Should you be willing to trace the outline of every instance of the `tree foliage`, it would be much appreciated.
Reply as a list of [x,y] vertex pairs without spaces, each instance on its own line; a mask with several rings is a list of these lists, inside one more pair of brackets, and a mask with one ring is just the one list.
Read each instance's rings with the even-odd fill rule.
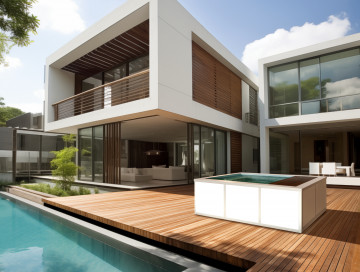
[[18,46],[22,47],[27,46],[32,42],[30,38],[30,33],[37,34],[36,30],[39,25],[39,21],[35,15],[29,13],[32,6],[37,0],[0,0],[0,64],[5,62],[4,59],[6,54],[8,54],[10,50],[13,46]]
[[55,158],[51,162],[51,167],[53,168],[52,173],[54,176],[59,177],[57,184],[61,189],[66,191],[70,191],[72,185],[75,179],[75,177],[79,168],[74,162],[75,155],[78,150],[74,145],[75,141],[75,135],[72,134],[68,135],[64,135],[63,140],[65,144],[65,148],[59,151],[52,151],[53,154],[55,154]]
[[0,97],[0,127],[5,127],[6,125],[6,121],[16,117],[20,115],[24,114],[24,112],[17,108],[5,106],[4,100],[3,97]]

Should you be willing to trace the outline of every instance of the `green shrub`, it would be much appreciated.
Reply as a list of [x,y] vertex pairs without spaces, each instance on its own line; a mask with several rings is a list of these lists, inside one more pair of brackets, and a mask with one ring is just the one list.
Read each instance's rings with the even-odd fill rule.
[[65,148],[59,151],[52,151],[53,154],[55,154],[55,158],[51,161],[51,165],[53,169],[52,172],[53,175],[59,177],[59,181],[56,181],[60,188],[65,191],[70,191],[71,186],[75,180],[75,177],[79,168],[74,162],[75,155],[78,150],[74,145],[75,139],[75,135],[71,134],[69,135],[64,135],[63,140],[65,144]]
[[94,192],[95,194],[99,194],[99,189],[98,188],[94,188]]
[[91,194],[91,191],[88,189],[80,186],[78,190],[64,190],[57,185],[53,187],[52,187],[48,184],[22,184],[21,187],[49,194],[62,197],[68,196],[72,196],[81,195]]
[[91,191],[88,189],[81,186],[80,186],[78,191],[80,195],[84,195],[91,194]]

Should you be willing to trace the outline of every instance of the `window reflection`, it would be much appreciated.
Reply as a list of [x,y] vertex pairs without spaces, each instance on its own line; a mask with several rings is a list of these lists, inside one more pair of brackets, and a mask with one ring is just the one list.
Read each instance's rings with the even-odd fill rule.
[[355,86],[351,83],[355,83],[359,80],[360,72],[360,61],[359,48],[320,57],[320,61],[322,93],[322,98],[326,98],[338,96],[342,96],[351,94],[360,93],[360,85]]
[[92,128],[85,128],[87,129],[83,129],[79,130],[79,154],[80,162],[79,160],[80,172],[79,170],[81,180],[92,180]]
[[342,108],[343,110],[358,109],[360,108],[360,95],[352,95],[354,96],[343,97],[342,102]]
[[[360,108],[360,48],[356,48],[345,51],[334,53],[319,57],[292,63],[269,68],[269,118],[276,118],[297,115],[299,111],[299,104],[303,101],[309,101],[301,104],[301,114],[311,114],[321,112],[328,112],[355,109]],[[300,85],[300,95],[301,101],[299,98],[299,83]]]
[[321,112],[320,111],[320,101],[313,101],[315,102],[310,102],[302,103],[302,107],[301,111],[303,115],[308,114],[312,114]]
[[269,69],[270,86],[270,105],[275,105],[292,102],[298,101],[298,72],[297,63],[293,63],[289,64],[283,65],[275,67]]
[[301,100],[303,101],[308,100],[319,99],[320,97],[320,81],[319,60],[317,59],[310,59],[312,60],[308,60],[300,62],[300,73],[301,95]]

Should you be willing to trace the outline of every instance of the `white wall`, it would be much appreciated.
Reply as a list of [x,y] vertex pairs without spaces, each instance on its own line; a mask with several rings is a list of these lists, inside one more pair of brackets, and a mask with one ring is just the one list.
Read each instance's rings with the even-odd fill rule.
[[45,90],[45,130],[46,132],[48,123],[54,121],[54,109],[52,105],[53,104],[74,95],[75,79],[74,74],[60,69],[54,68],[48,66],[46,69]]

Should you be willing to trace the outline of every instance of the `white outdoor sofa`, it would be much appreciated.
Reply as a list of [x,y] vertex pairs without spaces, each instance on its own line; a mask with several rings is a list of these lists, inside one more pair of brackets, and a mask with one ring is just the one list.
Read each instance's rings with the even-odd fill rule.
[[134,182],[141,181],[147,181],[152,179],[157,180],[167,180],[171,181],[178,180],[185,180],[186,176],[185,167],[180,166],[178,167],[174,166],[170,166],[169,168],[162,167],[144,168],[121,168],[121,180],[126,181],[130,181]]

